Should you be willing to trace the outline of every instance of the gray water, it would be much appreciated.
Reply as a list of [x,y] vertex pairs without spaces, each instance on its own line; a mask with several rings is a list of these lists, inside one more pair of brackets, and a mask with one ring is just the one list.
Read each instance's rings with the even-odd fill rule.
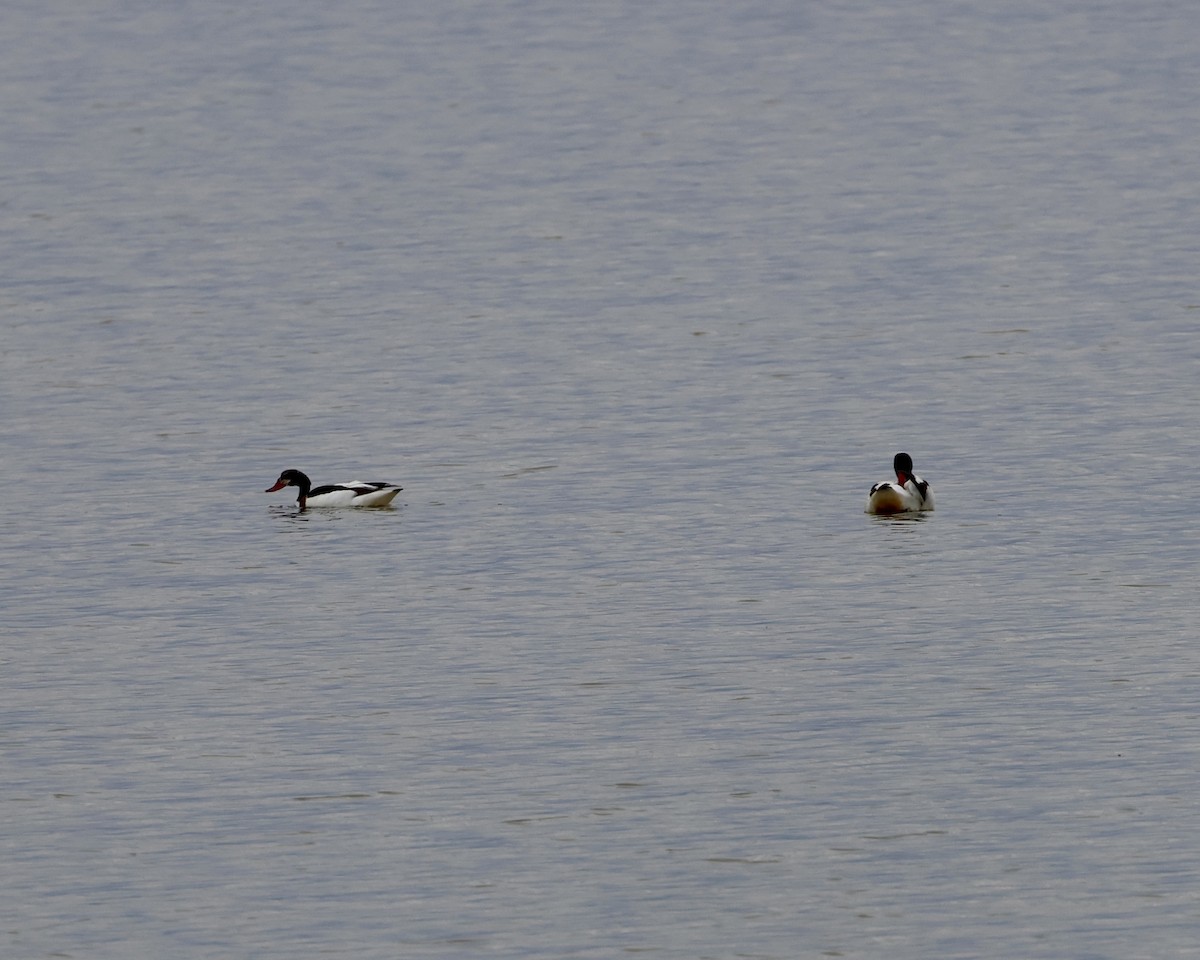
[[[626,2],[56,2],[10,4],[0,34],[0,446],[7,507],[0,537],[0,914],[5,958],[800,958],[1191,958],[1200,928],[1200,751],[1193,469],[1199,406],[1200,8],[1190,2]],[[384,478],[406,487],[394,510],[295,512],[294,493],[262,493],[287,466],[324,481]],[[903,448],[937,490],[938,510],[917,521],[865,517],[865,494]]]

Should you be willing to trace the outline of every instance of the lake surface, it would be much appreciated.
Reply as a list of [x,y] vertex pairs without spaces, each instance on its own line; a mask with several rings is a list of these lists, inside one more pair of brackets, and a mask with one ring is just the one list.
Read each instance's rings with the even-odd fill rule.
[[[1,953],[10,958],[596,958],[1164,958],[1193,956],[1200,926],[1200,737],[1196,513],[1191,504],[1200,411],[1199,7],[1191,3],[720,2],[162,3],[51,3],[9,9],[0,64],[0,442],[8,503],[0,539]],[[405,487],[393,510],[296,512],[293,493],[262,493],[287,466],[323,481],[393,479]],[[864,516],[866,492],[903,448],[937,491],[938,510],[916,520]]]

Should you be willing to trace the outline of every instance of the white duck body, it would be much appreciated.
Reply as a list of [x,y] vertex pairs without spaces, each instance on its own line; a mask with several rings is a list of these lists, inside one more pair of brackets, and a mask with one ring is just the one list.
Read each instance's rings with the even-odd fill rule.
[[389,482],[352,481],[342,484],[332,484],[313,487],[308,477],[298,470],[291,469],[283,471],[273,486],[265,492],[273,492],[288,486],[299,487],[297,502],[301,511],[309,507],[381,507],[389,505],[402,488]]
[[345,484],[324,485],[312,489],[306,499],[307,507],[338,507],[345,506],[368,507],[388,505],[401,490],[399,486],[383,482],[351,481]]
[[934,496],[930,485],[912,471],[912,461],[908,454],[896,454],[894,465],[897,476],[896,481],[883,481],[872,486],[865,509],[865,513],[883,515],[934,510]]

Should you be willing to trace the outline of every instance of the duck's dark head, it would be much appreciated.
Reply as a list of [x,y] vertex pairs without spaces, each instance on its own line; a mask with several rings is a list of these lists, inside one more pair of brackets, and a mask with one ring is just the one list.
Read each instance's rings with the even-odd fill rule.
[[311,481],[305,474],[298,470],[288,469],[282,472],[273,486],[269,488],[264,492],[275,492],[287,486],[294,486],[299,488],[298,502],[301,510],[304,510],[307,496],[311,487]]
[[913,462],[910,455],[904,452],[895,454],[894,461],[894,467],[899,483],[903,486],[908,479],[913,476]]
[[301,511],[305,509],[307,496],[311,487],[310,479],[301,471],[294,469],[287,469],[282,472],[273,486],[269,488],[264,492],[275,492],[287,486],[296,486],[299,491],[297,502]]
[[267,489],[265,492],[273,492],[282,489],[287,486],[296,486],[305,491],[311,487],[311,483],[308,477],[303,473],[294,469],[289,469],[283,471],[273,486]]

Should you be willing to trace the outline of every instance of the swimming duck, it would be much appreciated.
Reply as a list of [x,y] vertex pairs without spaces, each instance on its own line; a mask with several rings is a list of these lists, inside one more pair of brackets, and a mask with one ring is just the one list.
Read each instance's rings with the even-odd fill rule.
[[933,492],[929,484],[913,472],[912,458],[906,453],[897,453],[893,459],[897,482],[886,481],[875,484],[871,489],[865,511],[870,514],[891,514],[934,510]]
[[282,472],[274,485],[264,492],[275,492],[289,485],[299,488],[298,502],[300,511],[304,511],[308,506],[319,507],[380,507],[388,505],[403,488],[393,483],[353,481],[343,484],[335,484],[312,487],[309,477],[299,470],[287,469]]

